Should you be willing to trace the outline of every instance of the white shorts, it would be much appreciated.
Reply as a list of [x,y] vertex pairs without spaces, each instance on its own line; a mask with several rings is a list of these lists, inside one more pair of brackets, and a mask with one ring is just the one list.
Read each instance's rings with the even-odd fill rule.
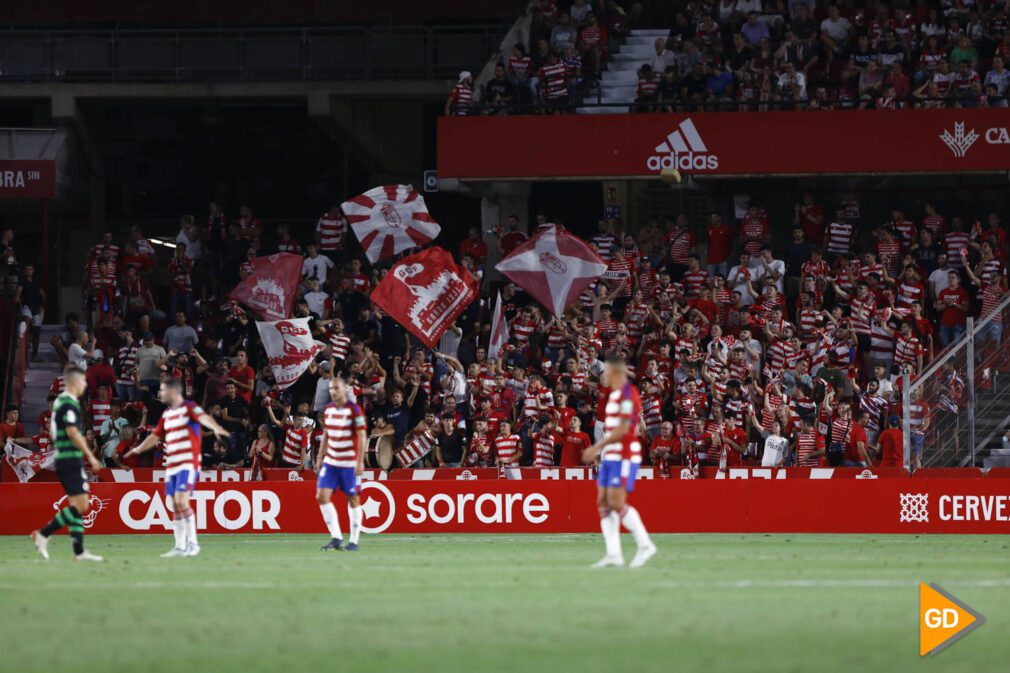
[[44,315],[44,309],[40,308],[37,313],[33,314],[29,307],[25,306],[22,306],[22,316],[29,319],[32,327],[40,327],[43,325]]
[[594,437],[596,442],[601,441],[606,434],[605,427],[605,422],[598,420],[594,422]]

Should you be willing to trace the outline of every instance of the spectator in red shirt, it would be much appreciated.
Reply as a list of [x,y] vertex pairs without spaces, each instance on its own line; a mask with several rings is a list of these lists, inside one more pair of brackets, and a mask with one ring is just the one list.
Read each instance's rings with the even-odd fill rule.
[[903,434],[900,428],[901,420],[897,415],[891,415],[888,420],[888,428],[881,433],[878,440],[879,452],[879,467],[895,467],[899,468],[904,466],[904,443]]
[[815,203],[812,192],[805,192],[801,203],[796,205],[796,223],[803,229],[805,239],[816,245],[821,245],[823,241],[824,225],[824,209]]
[[255,371],[248,364],[248,358],[247,353],[243,350],[239,350],[236,354],[233,366],[229,370],[228,374],[229,378],[227,381],[236,385],[238,395],[245,399],[247,402],[251,402],[255,381]]
[[499,235],[498,244],[500,256],[504,257],[511,253],[517,247],[527,239],[527,235],[519,230],[519,218],[515,215],[509,215],[506,221],[506,233]]
[[721,216],[718,212],[714,211],[710,214],[710,221],[707,231],[707,270],[710,276],[721,275],[725,277],[729,273],[730,264],[729,260],[733,249],[734,234],[730,226],[723,222]]
[[582,465],[582,452],[592,444],[588,434],[581,431],[581,419],[573,414],[569,421],[561,443],[561,452],[559,465],[563,467],[576,467]]
[[941,344],[945,347],[957,341],[966,331],[967,316],[970,304],[968,292],[960,285],[960,274],[952,269],[948,274],[948,287],[939,293],[935,305],[936,310],[940,315],[940,336]]
[[32,438],[27,435],[24,425],[19,422],[19,408],[15,405],[8,405],[5,411],[4,423],[0,423],[0,446],[5,445],[8,439],[27,448],[32,442]]
[[116,374],[114,369],[104,357],[101,350],[96,350],[89,363],[86,373],[86,377],[88,386],[88,390],[92,395],[96,394],[99,386],[106,385],[110,390],[114,390],[117,379]]
[[479,229],[476,227],[471,227],[468,231],[467,238],[459,245],[459,253],[461,257],[465,255],[470,255],[478,265],[483,264],[488,252],[487,244],[481,238]]

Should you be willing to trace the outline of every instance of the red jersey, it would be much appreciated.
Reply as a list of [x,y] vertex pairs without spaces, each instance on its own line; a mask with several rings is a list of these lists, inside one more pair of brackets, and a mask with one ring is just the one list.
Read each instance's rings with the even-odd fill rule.
[[569,431],[564,436],[561,449],[560,466],[567,467],[582,465],[582,452],[592,444],[588,434],[584,432],[573,432]]
[[165,409],[154,432],[164,443],[164,464],[167,477],[185,470],[196,472],[200,467],[202,439],[202,429],[198,418],[204,414],[203,409],[194,402],[185,399],[178,407]]
[[609,444],[604,447],[601,456],[601,460],[628,460],[634,463],[641,463],[641,445],[637,435],[637,424],[642,410],[640,397],[636,387],[627,382],[622,388],[613,391],[609,394],[605,407],[605,432],[610,433],[623,423],[628,423],[630,427],[628,431],[620,441]]

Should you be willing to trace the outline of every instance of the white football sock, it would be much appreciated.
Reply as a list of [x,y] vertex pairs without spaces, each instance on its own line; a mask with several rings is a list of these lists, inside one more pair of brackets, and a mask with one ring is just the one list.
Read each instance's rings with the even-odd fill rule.
[[188,544],[197,545],[197,532],[195,514],[192,509],[188,509],[184,514],[182,520],[186,539]]
[[174,545],[176,549],[186,549],[186,539],[183,521],[181,518],[173,518],[172,522],[174,533]]
[[325,523],[332,539],[342,540],[342,534],[335,506],[331,503],[327,503],[319,506]]
[[651,546],[652,544],[647,531],[641,520],[640,515],[634,507],[627,505],[624,510],[621,521],[627,530],[632,533],[638,548],[646,548]]
[[622,556],[620,537],[620,522],[616,512],[611,511],[605,516],[601,517],[600,522],[602,532],[607,556]]
[[360,536],[361,527],[363,520],[363,512],[360,505],[356,507],[348,506],[348,510],[350,523],[350,544],[357,544]]

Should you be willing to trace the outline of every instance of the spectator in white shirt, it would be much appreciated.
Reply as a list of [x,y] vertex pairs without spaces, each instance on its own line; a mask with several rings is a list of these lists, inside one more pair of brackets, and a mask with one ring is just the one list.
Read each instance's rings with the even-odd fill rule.
[[774,259],[771,248],[767,246],[761,248],[759,256],[756,261],[759,268],[758,275],[761,281],[765,281],[770,278],[775,281],[776,288],[780,294],[784,293],[784,279],[786,268],[785,261]]
[[325,304],[330,295],[320,290],[320,281],[316,278],[309,278],[306,282],[307,290],[303,296],[310,312],[321,318],[326,318]]
[[202,257],[202,245],[192,215],[184,215],[180,221],[180,230],[175,239],[176,243],[185,245],[186,255],[195,262],[199,261]]
[[831,4],[828,17],[821,22],[821,35],[822,39],[828,47],[834,51],[843,51],[848,40],[852,27],[851,22],[846,18],[841,16],[837,6]]
[[987,73],[984,80],[984,85],[996,85],[998,95],[1005,96],[1010,85],[1010,71],[1005,68],[1003,60],[1000,56],[994,56],[992,60],[992,67]]
[[748,306],[754,303],[756,299],[751,292],[752,284],[758,280],[759,275],[754,268],[754,264],[751,260],[749,252],[740,254],[740,264],[731,268],[727,277],[727,285],[731,288],[731,292],[736,291],[741,293],[743,305]]
[[663,37],[655,39],[655,52],[652,56],[649,62],[652,68],[653,72],[660,73],[664,72],[667,66],[676,65],[677,59],[677,55],[672,51],[667,48],[667,40]]
[[321,283],[327,279],[329,271],[334,267],[334,263],[329,257],[320,255],[318,246],[315,242],[306,244],[307,255],[303,262],[302,273],[303,279],[317,278]]
[[68,349],[68,364],[75,366],[83,370],[87,369],[88,363],[95,353],[95,347],[96,341],[94,337],[89,337],[86,331],[80,330],[77,334],[75,340]]
[[761,463],[762,467],[776,467],[783,466],[788,455],[789,451],[789,440],[782,436],[782,430],[780,421],[776,419],[772,421],[770,432],[766,436],[763,455]]
[[948,258],[946,253],[941,252],[937,256],[937,268],[929,276],[927,280],[928,289],[931,291],[931,297],[934,302],[941,292],[949,287],[950,282],[949,277],[949,273],[953,270],[948,267]]

